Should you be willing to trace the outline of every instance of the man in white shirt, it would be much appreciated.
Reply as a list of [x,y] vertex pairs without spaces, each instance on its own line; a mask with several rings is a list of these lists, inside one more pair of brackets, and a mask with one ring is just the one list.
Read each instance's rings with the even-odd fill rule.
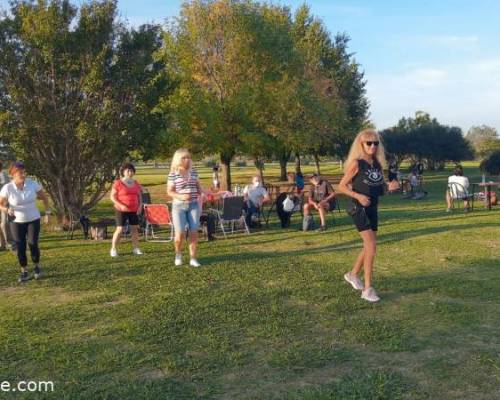
[[269,195],[267,191],[262,184],[261,180],[259,176],[254,176],[252,180],[252,184],[245,187],[243,192],[245,201],[246,221],[248,227],[252,227],[252,216],[256,213],[258,213],[263,204],[270,201]]
[[467,211],[469,210],[469,198],[470,196],[468,192],[469,185],[469,181],[467,177],[463,176],[463,169],[461,165],[456,165],[454,169],[453,175],[448,178],[448,189],[446,193],[447,212],[450,212],[452,208],[452,204],[454,200],[464,200],[464,210]]

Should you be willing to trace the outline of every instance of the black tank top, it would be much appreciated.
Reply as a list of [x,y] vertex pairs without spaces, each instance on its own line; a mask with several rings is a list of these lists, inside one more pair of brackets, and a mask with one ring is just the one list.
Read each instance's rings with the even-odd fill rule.
[[372,200],[377,201],[379,196],[384,195],[384,178],[382,169],[380,163],[374,159],[373,165],[362,159],[358,161],[358,172],[352,180],[352,189],[357,193],[363,194],[371,198]]

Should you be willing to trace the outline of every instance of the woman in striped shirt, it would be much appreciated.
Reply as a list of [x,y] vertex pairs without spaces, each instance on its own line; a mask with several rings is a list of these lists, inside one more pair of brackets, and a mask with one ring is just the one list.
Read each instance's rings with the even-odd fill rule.
[[182,266],[182,252],[184,233],[186,226],[189,228],[189,240],[190,266],[199,267],[200,265],[196,258],[200,212],[200,208],[198,199],[202,192],[197,173],[192,167],[192,161],[190,153],[187,149],[179,149],[174,153],[168,178],[167,189],[167,193],[172,199],[172,220],[174,225],[175,237],[175,266]]

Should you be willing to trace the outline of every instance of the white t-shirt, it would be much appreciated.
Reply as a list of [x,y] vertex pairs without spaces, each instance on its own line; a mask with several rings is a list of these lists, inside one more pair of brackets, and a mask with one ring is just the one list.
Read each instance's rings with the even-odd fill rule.
[[43,188],[40,184],[30,179],[26,179],[22,190],[19,190],[13,181],[10,182],[2,187],[0,191],[0,197],[6,198],[9,204],[9,208],[13,209],[15,213],[15,218],[14,222],[19,223],[24,223],[33,221],[40,218],[40,213],[36,205],[37,193]]
[[248,199],[255,205],[260,207],[262,204],[264,197],[268,196],[268,194],[265,188],[264,187],[260,185],[256,187],[253,185],[247,185],[244,189],[243,194],[248,196]]
[[448,178],[448,183],[456,183],[462,186],[463,188],[454,185],[452,188],[453,193],[451,193],[452,197],[456,199],[465,197],[468,195],[469,181],[467,177],[455,175],[453,175]]

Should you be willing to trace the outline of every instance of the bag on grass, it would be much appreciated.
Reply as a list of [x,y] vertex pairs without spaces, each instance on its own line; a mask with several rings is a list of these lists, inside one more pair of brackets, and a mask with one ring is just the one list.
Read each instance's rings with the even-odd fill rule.
[[286,212],[291,212],[294,210],[295,204],[291,196],[287,196],[283,202],[283,210]]
[[91,239],[96,240],[102,240],[106,238],[106,231],[105,227],[99,226],[92,226],[90,230],[90,233]]
[[312,216],[310,215],[306,216],[304,216],[303,223],[303,231],[307,231],[314,230],[314,221]]

